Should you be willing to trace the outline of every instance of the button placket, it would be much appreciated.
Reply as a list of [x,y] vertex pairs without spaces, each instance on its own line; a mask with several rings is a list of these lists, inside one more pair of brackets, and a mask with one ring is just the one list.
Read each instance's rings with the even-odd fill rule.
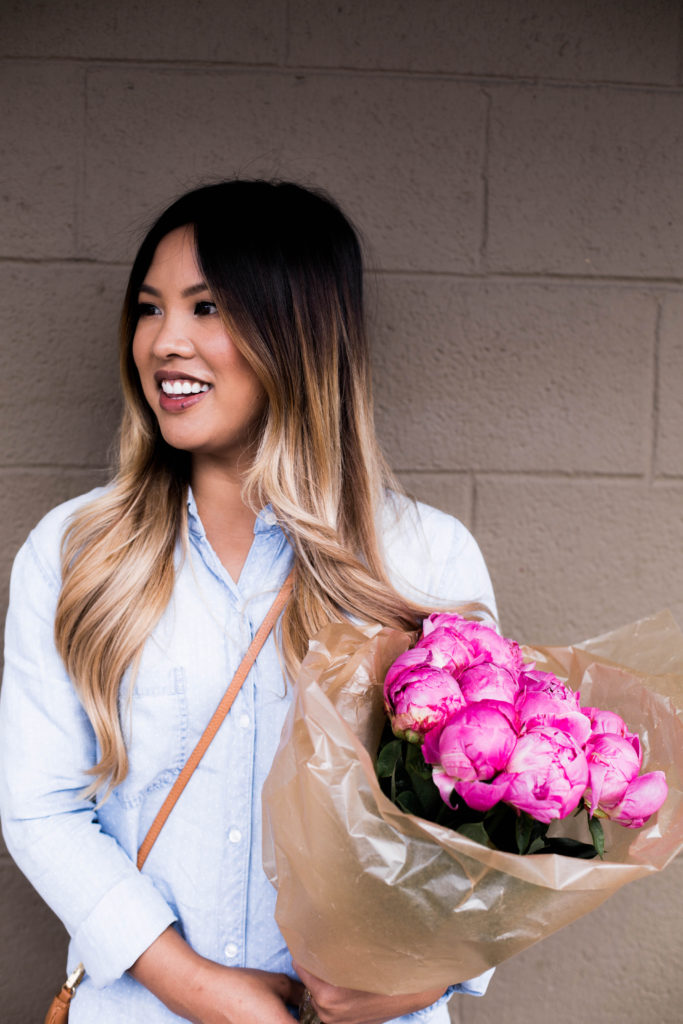
[[[215,868],[216,879],[210,913],[214,930],[213,957],[227,966],[238,967],[260,956],[260,927],[257,936],[252,936],[252,915],[262,913],[260,872],[251,869],[260,862],[260,802],[257,794],[264,766],[256,761],[258,732],[265,725],[259,719],[263,674],[269,677],[275,671],[270,651],[264,665],[261,656],[244,684],[221,734],[216,739],[210,808],[218,858]],[[255,527],[255,535],[238,584],[230,578],[206,540],[202,544],[203,529],[194,529],[191,544],[193,567],[207,593],[202,604],[203,614],[210,616],[222,632],[212,648],[211,676],[225,688],[283,580],[290,562],[286,540],[276,524],[261,518]]]
[[[224,846],[225,878],[232,880],[225,890],[225,906],[223,939],[224,943],[222,953],[228,966],[241,966],[246,960],[247,906],[250,862],[251,804],[253,785],[253,733],[251,726],[254,720],[254,684],[250,671],[229,714],[233,716],[229,748],[226,752],[227,771],[239,774],[239,799],[226,807],[229,816],[224,821]],[[241,658],[253,638],[254,630],[247,608],[238,606],[240,650],[235,656]]]

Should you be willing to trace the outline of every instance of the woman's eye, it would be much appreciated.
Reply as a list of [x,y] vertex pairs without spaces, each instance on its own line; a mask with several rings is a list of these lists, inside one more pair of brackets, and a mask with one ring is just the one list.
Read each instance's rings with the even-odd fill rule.
[[217,313],[217,306],[211,301],[204,300],[196,303],[194,312],[196,316],[209,316]]
[[160,311],[158,307],[153,304],[144,302],[140,302],[137,306],[137,312],[138,318],[160,315]]

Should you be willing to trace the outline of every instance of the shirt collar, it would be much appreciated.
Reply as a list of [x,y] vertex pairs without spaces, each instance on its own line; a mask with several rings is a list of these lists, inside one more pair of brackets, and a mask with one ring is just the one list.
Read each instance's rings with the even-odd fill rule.
[[[267,504],[257,515],[254,524],[254,534],[274,532],[280,528],[271,504]],[[199,538],[205,538],[205,531],[199,516],[191,486],[188,485],[187,503],[188,511],[188,526],[190,533]]]

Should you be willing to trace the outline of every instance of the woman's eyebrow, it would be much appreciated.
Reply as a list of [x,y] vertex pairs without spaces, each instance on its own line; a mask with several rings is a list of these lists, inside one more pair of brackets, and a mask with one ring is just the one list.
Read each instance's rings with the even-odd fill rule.
[[[196,284],[185,288],[181,293],[181,298],[186,298],[199,293],[209,290],[205,282],[199,282]],[[161,292],[157,289],[147,284],[143,283],[139,288],[139,292],[149,294],[156,297],[161,297]]]

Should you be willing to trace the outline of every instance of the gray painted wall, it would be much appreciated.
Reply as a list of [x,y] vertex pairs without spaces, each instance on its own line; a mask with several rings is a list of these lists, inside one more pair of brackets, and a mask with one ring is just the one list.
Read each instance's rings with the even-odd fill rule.
[[[413,493],[458,515],[473,529],[490,564],[506,632],[543,643],[577,640],[669,606],[683,621],[683,97],[679,0],[395,0],[205,0],[195,3],[5,0],[0,9],[0,69],[4,110],[0,125],[0,294],[5,383],[0,394],[3,434],[0,468],[1,571],[6,579],[14,553],[34,522],[52,505],[101,481],[117,419],[116,318],[128,262],[145,221],[179,191],[216,177],[276,175],[322,185],[338,198],[365,233],[371,254],[378,427],[391,460]],[[580,1012],[608,1024],[675,1024],[682,1001],[681,859],[664,873],[623,890],[595,913],[502,966],[485,1000],[453,1000],[453,1018],[458,1024],[572,1022]],[[0,1004],[7,1024],[39,1020],[64,963],[64,931],[0,851]]]

